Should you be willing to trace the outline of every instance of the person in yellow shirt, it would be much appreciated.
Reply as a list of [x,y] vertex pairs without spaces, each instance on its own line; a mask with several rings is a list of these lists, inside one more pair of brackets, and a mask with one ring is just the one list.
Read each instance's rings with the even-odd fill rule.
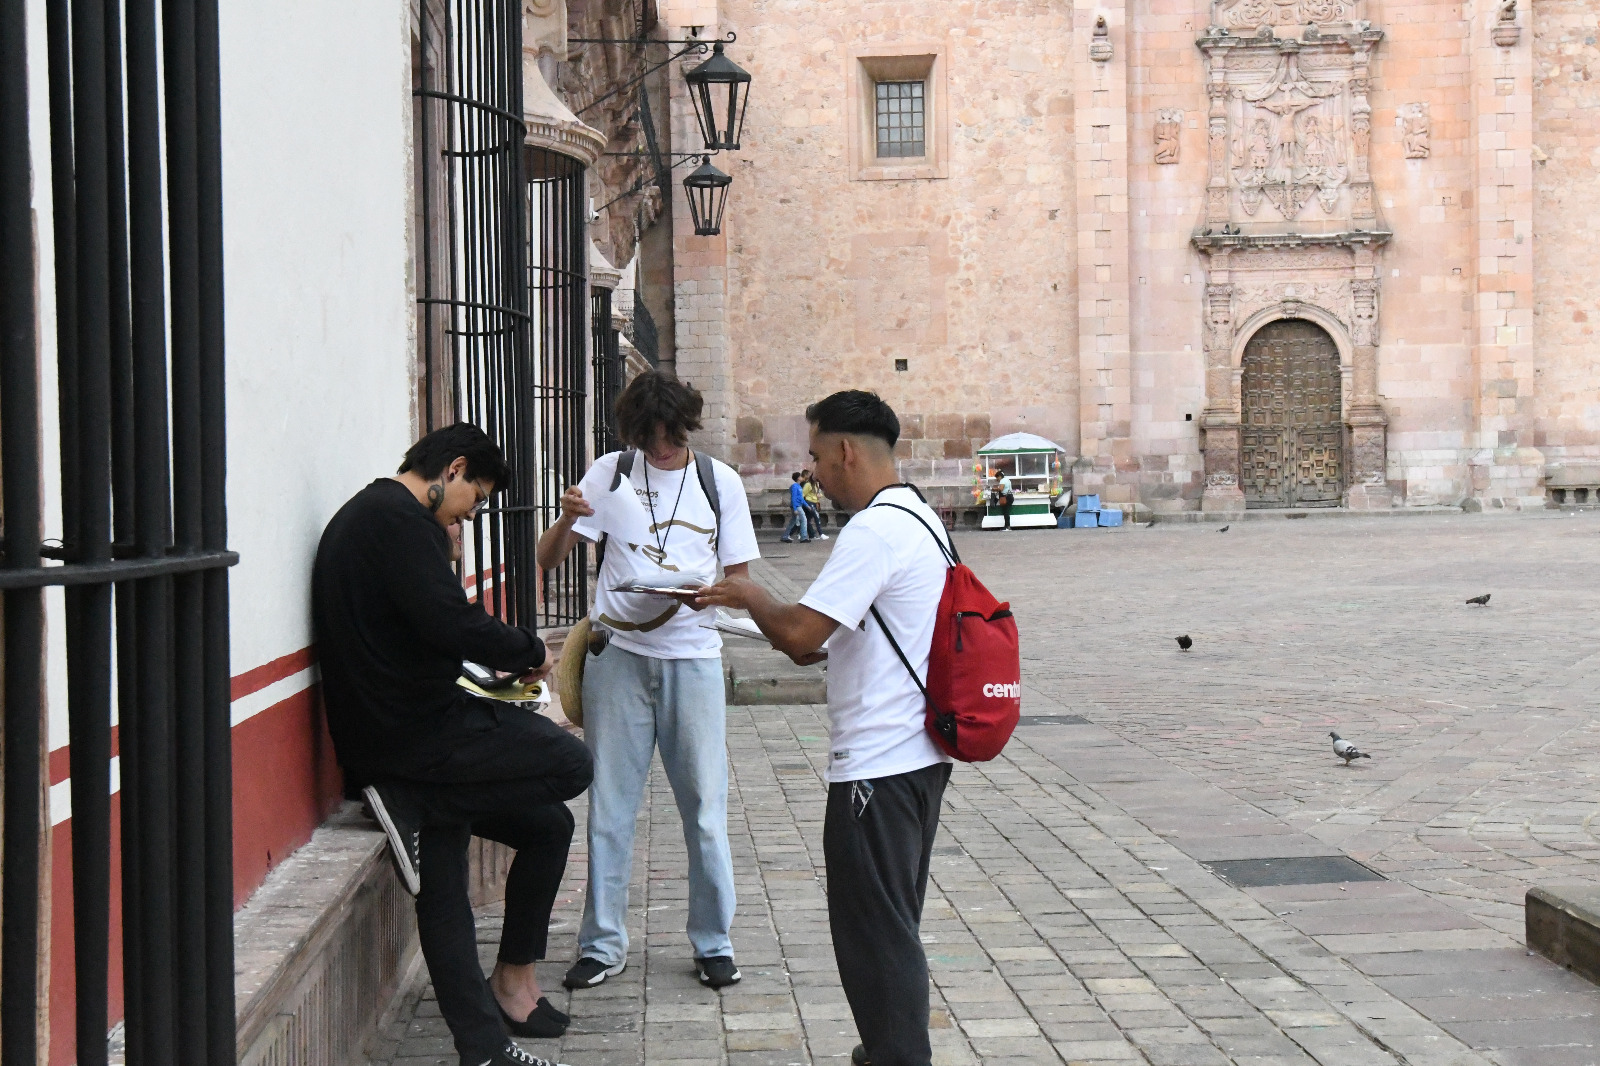
[[828,536],[821,531],[821,520],[819,507],[820,499],[820,491],[818,483],[810,470],[802,470],[801,476],[802,493],[806,515],[811,526],[813,539],[828,540]]

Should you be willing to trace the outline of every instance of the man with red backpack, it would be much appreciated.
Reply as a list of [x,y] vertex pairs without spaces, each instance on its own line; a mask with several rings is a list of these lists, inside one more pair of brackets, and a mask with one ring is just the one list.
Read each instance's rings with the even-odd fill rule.
[[[830,753],[824,834],[830,926],[840,977],[863,1043],[853,1053],[856,1066],[930,1066],[928,966],[920,938],[920,919],[942,798],[951,770],[949,753],[972,759],[957,744],[958,722],[929,711],[938,694],[924,690],[940,673],[929,664],[942,607],[961,568],[940,521],[915,488],[899,481],[894,455],[900,425],[892,409],[874,393],[846,390],[807,408],[814,475],[835,505],[854,515],[839,533],[828,562],[798,604],[781,603],[747,577],[729,577],[697,598],[700,604],[745,609],[775,647],[800,664],[829,660]],[[978,720],[969,739],[981,741],[1016,724],[1018,665],[1011,614],[984,592],[983,619],[965,623],[972,648],[983,646],[980,628],[992,622],[1010,630],[1010,664],[986,685],[992,693],[1003,680],[1007,695],[994,701],[1011,722],[993,728]]]

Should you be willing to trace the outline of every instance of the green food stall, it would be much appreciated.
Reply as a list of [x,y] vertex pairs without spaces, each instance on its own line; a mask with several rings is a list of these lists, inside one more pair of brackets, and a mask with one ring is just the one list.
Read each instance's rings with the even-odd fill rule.
[[1034,528],[1055,527],[1057,523],[1051,509],[1052,500],[1062,492],[1062,457],[1065,453],[1059,445],[1036,434],[1017,432],[1002,436],[981,447],[974,462],[973,489],[975,500],[985,507],[981,527],[985,529],[1004,528],[1005,520],[1001,507],[990,502],[990,490],[1000,476],[1009,477],[1013,488],[1012,528]]

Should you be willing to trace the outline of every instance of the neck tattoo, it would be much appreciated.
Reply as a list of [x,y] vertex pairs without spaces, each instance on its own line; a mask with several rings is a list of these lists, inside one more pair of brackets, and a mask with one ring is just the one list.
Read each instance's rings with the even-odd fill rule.
[[445,491],[442,482],[436,482],[429,485],[427,495],[429,511],[437,514],[444,501]]

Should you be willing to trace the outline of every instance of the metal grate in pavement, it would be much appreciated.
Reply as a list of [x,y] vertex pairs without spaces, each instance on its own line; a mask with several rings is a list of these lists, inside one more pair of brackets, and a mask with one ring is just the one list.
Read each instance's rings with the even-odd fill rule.
[[1211,870],[1239,887],[1262,887],[1374,881],[1387,880],[1381,875],[1344,855],[1228,860],[1220,860],[1203,863]]
[[1024,715],[1019,718],[1019,726],[1085,725],[1090,724],[1084,717],[1077,715]]

